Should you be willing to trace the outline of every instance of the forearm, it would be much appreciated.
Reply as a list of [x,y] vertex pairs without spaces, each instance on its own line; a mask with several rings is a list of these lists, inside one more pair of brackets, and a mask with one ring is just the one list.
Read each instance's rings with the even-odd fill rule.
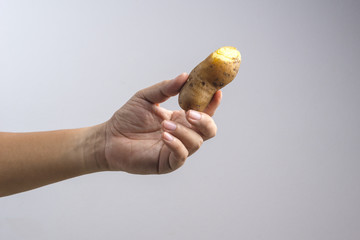
[[103,131],[104,124],[92,127],[77,129],[30,133],[0,133],[0,196],[4,196],[32,189],[52,183],[85,174],[102,170],[104,166],[102,166],[98,159],[103,155],[104,148],[103,143],[104,140]]

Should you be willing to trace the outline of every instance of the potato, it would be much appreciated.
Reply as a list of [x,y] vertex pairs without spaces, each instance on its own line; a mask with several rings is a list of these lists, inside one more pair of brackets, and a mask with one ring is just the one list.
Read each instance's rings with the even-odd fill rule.
[[183,86],[179,94],[178,102],[181,108],[187,111],[187,110],[191,109],[203,112],[210,102],[214,94],[233,80],[236,76],[238,72],[241,61],[241,56],[239,51],[234,47],[222,47],[209,55],[208,57],[199,64],[190,72],[188,80]]

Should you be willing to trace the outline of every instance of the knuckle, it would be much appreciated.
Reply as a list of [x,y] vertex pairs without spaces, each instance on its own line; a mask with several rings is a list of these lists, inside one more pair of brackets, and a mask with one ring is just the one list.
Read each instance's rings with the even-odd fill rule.
[[174,153],[173,158],[172,157],[169,161],[169,170],[172,171],[173,171],[181,167],[185,162],[188,156],[188,152],[181,149],[177,149]]
[[200,138],[198,142],[196,143],[195,148],[196,150],[200,149],[200,148],[202,145],[204,140],[202,139],[204,138]]
[[180,166],[183,165],[187,158],[187,155],[189,154],[183,154],[179,159]]
[[191,147],[187,148],[189,149],[189,153],[190,155],[194,153],[198,150],[199,150],[202,145],[203,141],[204,141],[203,138],[200,138],[200,139],[192,144]]
[[178,157],[177,157],[179,162],[184,163],[187,158],[189,154],[189,153],[185,146],[184,145],[181,149],[179,146],[178,153]]
[[210,138],[215,137],[217,133],[217,126],[215,125],[212,129],[210,136]]
[[144,90],[142,89],[140,90],[139,90],[133,95],[140,98],[142,98],[144,97]]
[[205,135],[208,139],[211,138],[215,137],[217,132],[217,126],[214,124],[213,124],[208,127]]
[[185,162],[187,158],[188,154],[183,153],[183,154],[178,155],[177,159],[177,163],[176,166],[174,170],[182,166]]

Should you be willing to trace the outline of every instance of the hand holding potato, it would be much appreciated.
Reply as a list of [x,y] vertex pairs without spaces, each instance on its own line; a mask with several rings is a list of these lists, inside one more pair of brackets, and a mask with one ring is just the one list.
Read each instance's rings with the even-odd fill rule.
[[170,81],[164,81],[138,92],[121,108],[117,111],[114,115],[106,124],[105,158],[102,164],[106,166],[109,170],[122,170],[130,173],[145,174],[158,174],[171,172],[183,165],[186,158],[197,150],[202,145],[203,141],[215,136],[217,128],[213,120],[209,115],[213,115],[221,99],[221,92],[218,92],[209,105],[205,112],[190,111],[186,112],[184,110],[174,111],[166,110],[158,105],[173,96],[177,95],[189,75],[183,74]]
[[[222,61],[216,64],[217,60],[225,60],[230,57],[220,51],[215,56],[218,58],[208,58],[207,62],[196,67],[190,75],[182,74],[174,79],[161,82],[138,92],[112,116],[110,120],[95,126],[82,128],[40,132],[18,133],[0,132],[0,143],[3,147],[0,156],[0,197],[25,191],[74,177],[99,171],[116,170],[139,174],[158,174],[167,173],[177,169],[184,164],[186,158],[199,149],[204,141],[215,136],[217,129],[212,117],[221,101],[222,93],[218,89],[227,83],[229,79],[234,77],[237,61],[233,65],[233,73],[226,70],[230,64]],[[162,102],[180,93],[181,105],[185,110],[171,111],[158,106]],[[196,91],[198,94],[207,93],[197,98],[200,102],[193,101]],[[224,77],[216,78],[218,72],[223,70]]]
[[[107,125],[107,134],[105,151],[106,165],[111,169],[143,174],[160,173],[170,172],[178,168],[184,163],[185,159],[200,147],[203,141],[215,136],[216,130],[216,125],[211,117],[220,103],[221,97],[221,89],[235,78],[240,66],[241,58],[240,52],[233,47],[222,47],[211,54],[191,71],[190,75],[183,74],[171,81],[165,81],[140,91],[123,106],[112,118]],[[179,104],[183,110],[177,111],[170,111],[158,106],[159,103],[166,101],[169,97],[174,96],[179,93]]]

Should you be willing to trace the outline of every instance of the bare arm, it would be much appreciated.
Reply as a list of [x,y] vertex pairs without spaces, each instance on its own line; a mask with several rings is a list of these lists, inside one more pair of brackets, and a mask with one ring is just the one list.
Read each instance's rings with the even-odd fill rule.
[[103,150],[103,138],[101,134],[103,132],[104,124],[87,128],[44,132],[22,133],[0,133],[0,196],[4,196],[28,190],[59,181],[89,173],[97,171],[100,169],[97,165],[96,158]]
[[189,76],[186,74],[181,74],[175,79],[161,82],[138,92],[111,117],[107,122],[91,127],[77,129],[27,133],[0,133],[0,197],[9,195],[29,190],[59,181],[86,174],[101,171],[123,171],[136,174],[160,174],[172,172],[183,165],[188,156],[198,150],[204,141],[215,136],[217,128],[211,117],[220,103],[221,97],[220,91],[215,94],[212,101],[204,112],[176,110],[172,111],[163,108],[158,105],[178,93]]

